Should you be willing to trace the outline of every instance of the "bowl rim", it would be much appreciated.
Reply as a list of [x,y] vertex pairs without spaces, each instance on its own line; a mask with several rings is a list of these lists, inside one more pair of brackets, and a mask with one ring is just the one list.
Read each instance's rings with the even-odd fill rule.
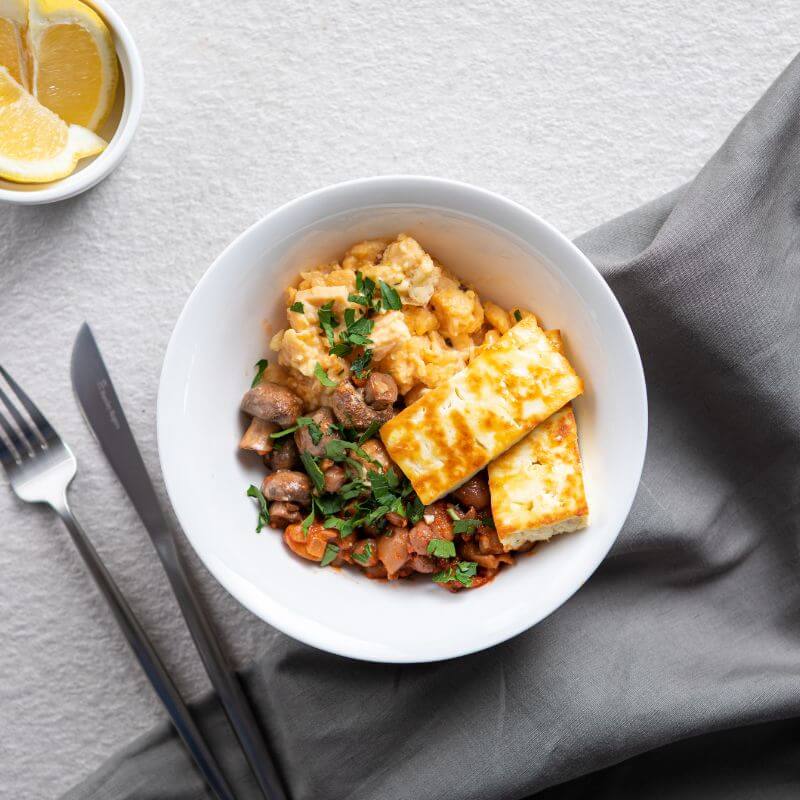
[[[194,550],[205,566],[230,594],[255,615],[292,638],[311,646],[341,656],[379,663],[428,663],[472,654],[509,640],[539,623],[573,596],[598,568],[615,542],[630,512],[641,478],[647,445],[648,413],[646,386],[641,356],[629,323],[616,297],[599,271],[573,242],[549,223],[528,208],[499,194],[468,183],[438,177],[398,174],[353,179],[329,185],[303,194],[272,210],[235,237],[220,253],[206,270],[188,297],[172,331],[164,356],[157,394],[157,448],[164,482],[177,519]],[[571,255],[593,276],[618,322],[627,347],[633,354],[634,379],[638,389],[636,406],[641,412],[632,424],[639,423],[634,438],[636,448],[631,475],[635,477],[617,504],[619,521],[605,548],[601,549],[582,578],[565,584],[566,588],[558,600],[538,609],[516,625],[505,628],[496,635],[457,648],[451,647],[421,656],[398,651],[390,657],[383,646],[381,653],[372,652],[369,643],[356,642],[344,635],[307,620],[291,610],[271,600],[208,553],[196,547],[173,499],[176,495],[173,482],[167,469],[164,446],[168,413],[165,399],[174,363],[178,357],[178,340],[199,294],[212,274],[222,267],[231,251],[259,228],[274,222],[278,217],[291,215],[299,206],[317,203],[327,197],[342,194],[376,191],[384,198],[379,202],[369,201],[351,204],[353,209],[391,205],[426,206],[422,201],[391,200],[390,192],[399,188],[409,190],[439,189],[459,192],[476,200],[494,204],[496,209],[522,214],[554,240],[571,251]],[[459,213],[470,214],[464,208],[452,208]],[[503,228],[499,223],[485,216],[486,221]],[[446,205],[431,203],[434,207],[447,209]],[[345,209],[338,208],[330,213],[338,214]],[[319,214],[319,221],[329,215]]]
[[120,122],[105,150],[84,168],[40,189],[30,188],[23,190],[0,188],[0,202],[12,205],[41,205],[67,199],[82,193],[91,188],[108,176],[121,162],[130,145],[141,116],[144,93],[144,75],[142,62],[135,40],[121,18],[106,0],[83,0],[100,14],[108,25],[113,38],[124,81],[124,96]]

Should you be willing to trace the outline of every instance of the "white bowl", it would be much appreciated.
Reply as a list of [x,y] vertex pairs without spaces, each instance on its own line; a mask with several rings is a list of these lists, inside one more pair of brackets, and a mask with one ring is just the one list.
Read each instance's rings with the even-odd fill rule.
[[[174,330],[164,361],[158,397],[158,444],[167,490],[186,535],[209,570],[247,608],[288,635],[321,649],[356,658],[384,662],[424,662],[460,656],[502,642],[535,624],[567,600],[590,576],[611,547],[629,511],[640,477],[646,445],[647,409],[642,365],[631,330],[617,301],[596,269],[572,243],[532,212],[498,195],[464,184],[424,177],[396,176],[351,181],[308,194],[276,210],[238,237],[212,265],[191,295]],[[276,532],[254,533],[257,511],[245,494],[247,486],[264,478],[260,463],[236,453],[243,422],[237,406],[252,377],[254,362],[268,355],[267,327],[274,332],[285,323],[284,289],[305,268],[339,258],[348,245],[365,238],[391,235],[406,231],[486,299],[530,308],[549,328],[561,328],[570,359],[585,382],[585,394],[575,403],[592,525],[541,546],[482,588],[454,595],[425,580],[386,582],[369,580],[354,570],[322,568],[291,555]]]
[[81,160],[72,174],[60,180],[41,184],[22,184],[0,179],[0,202],[18,205],[33,205],[50,203],[76,196],[94,186],[110,174],[121,162],[131,142],[140,118],[143,100],[144,80],[141,58],[133,38],[121,19],[105,0],[83,0],[101,15],[111,31],[120,65],[120,81],[116,101],[107,121],[98,133],[109,142],[104,151],[95,157]]

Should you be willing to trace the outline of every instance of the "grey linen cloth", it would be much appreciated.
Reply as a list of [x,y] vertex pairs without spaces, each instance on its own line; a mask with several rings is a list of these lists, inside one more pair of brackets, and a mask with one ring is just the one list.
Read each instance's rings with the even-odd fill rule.
[[[537,627],[489,651],[445,663],[413,666],[372,665],[327,655],[282,636],[243,676],[293,798],[509,800],[541,793],[548,798],[782,798],[800,794],[800,224],[800,60],[795,59],[690,185],[584,235],[577,243],[605,275],[626,311],[641,350],[649,389],[650,435],[643,480],[632,512],[610,556],[577,595]],[[66,797],[72,800],[185,800],[208,797],[197,774],[168,724],[137,740]],[[242,799],[258,796],[218,705],[210,698],[197,706],[198,716]]]

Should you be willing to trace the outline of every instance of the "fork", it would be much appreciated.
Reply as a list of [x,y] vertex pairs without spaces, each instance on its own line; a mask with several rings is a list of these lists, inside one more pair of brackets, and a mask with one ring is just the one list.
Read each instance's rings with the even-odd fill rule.
[[[61,519],[146,675],[171,718],[172,722],[211,789],[219,800],[235,800],[234,795],[176,687],[141,625],[70,509],[67,498],[67,489],[77,472],[77,461],[73,454],[29,397],[0,364],[0,373],[17,399],[16,405],[0,386],[0,400],[9,413],[7,418],[0,405],[0,425],[6,440],[0,434],[0,462],[8,476],[13,491],[23,502],[48,504]],[[22,413],[20,406],[26,411],[32,426]]]

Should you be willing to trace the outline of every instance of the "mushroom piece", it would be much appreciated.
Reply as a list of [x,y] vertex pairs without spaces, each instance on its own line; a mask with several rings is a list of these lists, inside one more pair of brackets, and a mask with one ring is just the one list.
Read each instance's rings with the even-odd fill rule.
[[364,397],[368,405],[377,410],[383,410],[389,408],[396,402],[398,395],[398,388],[396,383],[392,377],[385,373],[373,372],[367,380],[364,390]]
[[269,453],[273,450],[274,442],[270,435],[278,430],[278,426],[272,423],[259,418],[253,418],[251,422],[239,443],[240,449],[253,451],[258,453],[263,456]]
[[408,530],[401,528],[393,528],[390,536],[380,536],[377,541],[377,552],[378,558],[385,568],[389,579],[399,577],[398,573],[406,564],[409,559],[409,545]]
[[489,506],[491,498],[488,484],[483,474],[479,473],[468,480],[452,493],[455,498],[465,506],[471,506],[479,510],[481,510]]
[[265,461],[265,465],[274,470],[291,470],[298,466],[300,462],[299,456],[296,445],[291,437],[284,437],[274,441],[273,449],[271,454]]
[[302,506],[307,506],[311,498],[311,482],[308,476],[304,473],[288,470],[279,470],[263,478],[262,487],[262,493],[268,501],[278,501],[295,503]]
[[273,501],[269,506],[270,523],[273,527],[280,528],[285,528],[291,524],[297,524],[301,523],[303,519],[303,515],[296,504],[282,501]]
[[300,453],[306,452],[315,457],[320,457],[325,455],[327,443],[339,436],[331,428],[335,420],[333,413],[327,408],[321,407],[309,417],[318,427],[323,434],[317,443],[315,443],[310,430],[310,426],[305,425],[297,429],[294,434],[294,440]]
[[268,381],[263,381],[256,386],[247,391],[242,399],[241,406],[242,411],[260,419],[275,423],[282,427],[287,427],[295,423],[303,408],[302,400],[287,388]]
[[435,572],[437,568],[433,559],[425,555],[415,555],[410,558],[408,565],[409,567],[416,572],[428,574]]
[[391,406],[381,409],[374,408],[367,404],[362,390],[356,389],[350,381],[343,381],[338,384],[331,397],[331,405],[336,416],[341,424],[361,431],[366,430],[374,421],[382,425],[394,416],[394,411]]
[[324,471],[324,491],[328,493],[337,493],[345,483],[347,479],[347,475],[344,469],[339,466],[333,466]]
[[428,546],[433,539],[437,538],[433,529],[425,521],[419,521],[409,532],[409,540],[411,548],[416,554],[422,555],[426,555]]

